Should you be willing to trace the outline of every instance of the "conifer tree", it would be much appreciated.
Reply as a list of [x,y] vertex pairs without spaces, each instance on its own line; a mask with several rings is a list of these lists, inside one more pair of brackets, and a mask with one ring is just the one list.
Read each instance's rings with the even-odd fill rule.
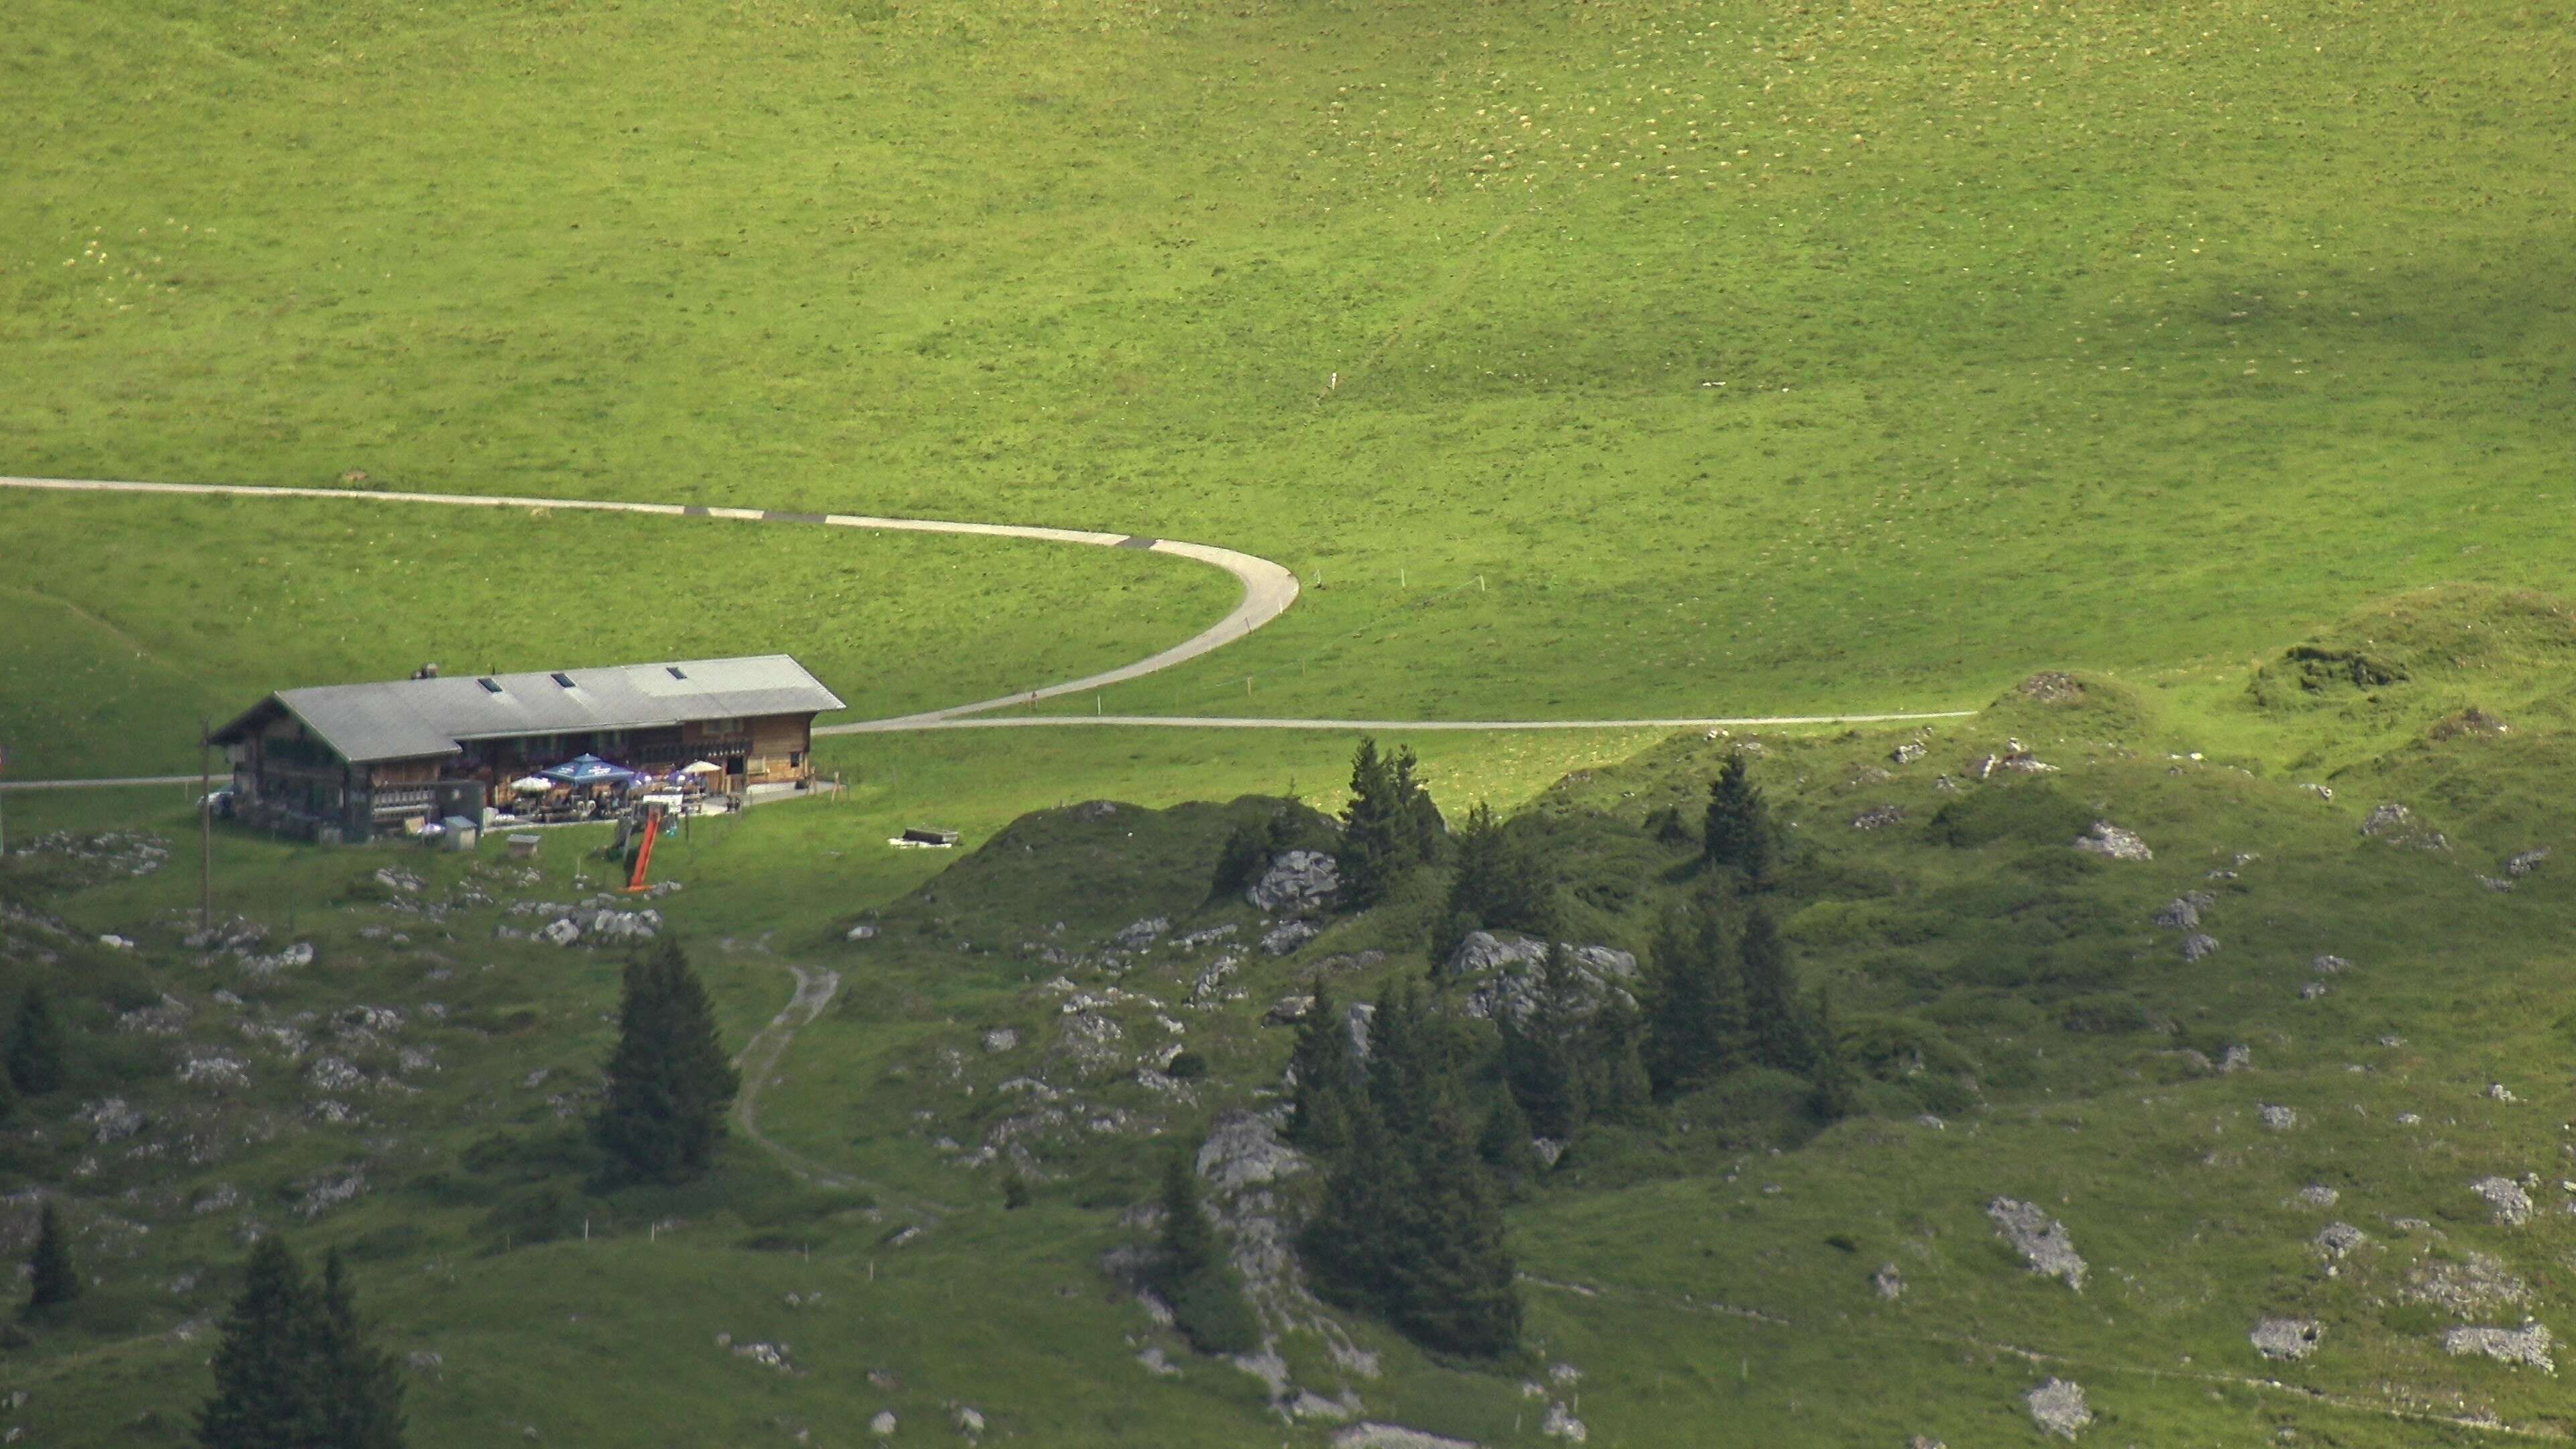
[[1478,1155],[1507,1189],[1517,1192],[1545,1172],[1545,1164],[1535,1148],[1531,1126],[1513,1094],[1509,1090],[1497,1093],[1477,1142]]
[[56,1204],[48,1199],[41,1207],[38,1236],[28,1261],[30,1272],[30,1294],[25,1310],[30,1314],[77,1299],[83,1285],[71,1258],[69,1238]]
[[1455,840],[1455,868],[1440,931],[1434,942],[1434,959],[1445,961],[1470,931],[1512,929],[1539,936],[1552,935],[1554,925],[1551,894],[1543,862],[1523,837],[1507,830],[1481,801],[1469,811]]
[[1409,748],[1382,757],[1373,738],[1364,738],[1355,753],[1351,785],[1352,799],[1343,812],[1344,831],[1337,862],[1345,905],[1361,910],[1379,903],[1405,873],[1439,854],[1446,833],[1436,808],[1416,776],[1416,762]]
[[1161,1195],[1163,1217],[1151,1279],[1173,1312],[1176,1324],[1199,1351],[1211,1354],[1249,1352],[1259,1344],[1259,1326],[1243,1296],[1241,1276],[1221,1248],[1201,1199],[1193,1151],[1182,1151],[1167,1160]]
[[1585,1035],[1589,1045],[1588,1062],[1592,1075],[1587,1094],[1597,1117],[1630,1125],[1644,1125],[1653,1115],[1653,1087],[1642,1057],[1644,1030],[1641,1017],[1625,997],[1613,988],[1595,1012]]
[[1302,1255],[1326,1301],[1393,1314],[1389,1293],[1394,1267],[1412,1233],[1412,1165],[1374,1105],[1362,1098],[1350,1104],[1346,1142],[1327,1175],[1321,1204],[1301,1236]]
[[333,1449],[400,1449],[404,1441],[403,1388],[395,1358],[375,1345],[370,1329],[357,1312],[354,1290],[337,1247],[327,1254],[315,1305],[317,1348],[313,1364],[326,1432],[322,1443]]
[[297,1449],[327,1443],[324,1405],[318,1399],[313,1368],[320,1345],[313,1289],[281,1237],[262,1238],[251,1253],[244,1288],[228,1313],[214,1358],[215,1392],[199,1413],[198,1440],[203,1449]]
[[1370,1019],[1367,1075],[1369,1100],[1392,1135],[1403,1140],[1420,1131],[1445,1094],[1444,1063],[1423,995],[1412,981],[1390,984],[1381,994]]
[[1758,907],[1749,914],[1738,950],[1746,1007],[1747,1032],[1752,1053],[1762,1064],[1786,1071],[1805,1072],[1813,1065],[1814,1034],[1802,1011],[1790,955],[1767,910]]
[[1810,1076],[1813,1086],[1812,1105],[1817,1115],[1830,1122],[1850,1116],[1859,1110],[1858,1081],[1842,1044],[1829,989],[1820,989],[1811,1027]]
[[22,998],[10,1035],[7,1050],[7,1071],[13,1085],[20,1092],[31,1096],[48,1094],[61,1088],[64,1078],[64,1045],[61,1029],[41,988],[30,987]]
[[1553,1138],[1572,1137],[1588,1116],[1590,1076],[1580,1049],[1587,1003],[1580,979],[1560,942],[1533,969],[1532,1000],[1526,1012],[1496,1011],[1502,1035],[1504,1076],[1537,1135]]
[[1744,1005],[1740,964],[1712,902],[1703,900],[1667,918],[1651,950],[1647,1000],[1646,1065],[1657,1092],[1670,1095],[1717,1076],[1734,1066],[1743,1049]]
[[1289,1139],[1313,1155],[1329,1157],[1347,1144],[1350,1100],[1358,1071],[1349,1031],[1326,983],[1318,979],[1313,1004],[1300,1021],[1291,1059],[1295,1076]]
[[1751,783],[1745,755],[1739,751],[1730,755],[1712,786],[1703,837],[1705,857],[1714,864],[1738,869],[1749,882],[1760,883],[1767,877],[1771,866],[1772,840],[1767,806],[1759,788]]
[[1500,1204],[1455,1112],[1444,1103],[1420,1131],[1410,1215],[1413,1230],[1394,1264],[1391,1320],[1408,1335],[1429,1346],[1463,1354],[1497,1356],[1517,1345],[1523,1313],[1516,1286],[1516,1265],[1506,1243]]
[[740,1081],[721,1049],[706,993],[676,941],[666,937],[658,946],[633,958],[624,972],[619,1041],[609,1061],[605,1104],[596,1124],[597,1137],[624,1173],[639,1179],[672,1183],[694,1180],[710,1170],[725,1115]]
[[1436,864],[1447,854],[1448,826],[1419,776],[1419,762],[1410,746],[1400,746],[1390,760],[1390,782],[1408,842],[1409,855],[1413,863]]

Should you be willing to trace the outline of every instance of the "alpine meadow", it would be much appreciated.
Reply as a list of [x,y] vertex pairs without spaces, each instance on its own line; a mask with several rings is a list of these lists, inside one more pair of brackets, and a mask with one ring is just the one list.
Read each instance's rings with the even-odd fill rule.
[[2576,541],[2576,5],[2062,0],[1947,4],[664,0],[14,0],[0,37],[0,1099],[0,1437],[19,1445],[1102,1445],[1509,1449],[1513,1446],[2491,1445],[2576,1434],[2553,1362],[2576,1325]]

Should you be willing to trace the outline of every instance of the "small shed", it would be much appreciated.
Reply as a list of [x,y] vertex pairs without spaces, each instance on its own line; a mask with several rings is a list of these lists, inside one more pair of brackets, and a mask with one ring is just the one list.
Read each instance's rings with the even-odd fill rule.
[[442,820],[443,832],[441,843],[444,848],[453,851],[470,851],[476,848],[479,840],[480,826],[477,820],[459,815],[451,815]]

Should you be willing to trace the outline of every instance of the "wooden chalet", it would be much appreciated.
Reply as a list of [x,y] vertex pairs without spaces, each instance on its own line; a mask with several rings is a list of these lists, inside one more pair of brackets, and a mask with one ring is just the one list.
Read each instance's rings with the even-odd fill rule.
[[273,829],[314,839],[356,841],[403,830],[407,820],[485,819],[514,779],[591,754],[646,772],[706,761],[722,767],[721,789],[738,794],[811,785],[812,720],[845,704],[790,656],[772,655],[485,676],[425,676],[401,681],[294,689],[274,693],[213,734],[230,758],[235,813]]

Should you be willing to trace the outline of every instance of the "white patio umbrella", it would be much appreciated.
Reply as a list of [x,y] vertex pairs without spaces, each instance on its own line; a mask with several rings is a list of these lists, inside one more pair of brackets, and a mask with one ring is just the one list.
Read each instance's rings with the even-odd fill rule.
[[530,775],[511,782],[511,788],[517,792],[532,793],[547,791],[556,787],[557,782],[540,776]]
[[725,774],[726,770],[723,766],[704,760],[699,760],[681,768],[678,773],[688,775]]

